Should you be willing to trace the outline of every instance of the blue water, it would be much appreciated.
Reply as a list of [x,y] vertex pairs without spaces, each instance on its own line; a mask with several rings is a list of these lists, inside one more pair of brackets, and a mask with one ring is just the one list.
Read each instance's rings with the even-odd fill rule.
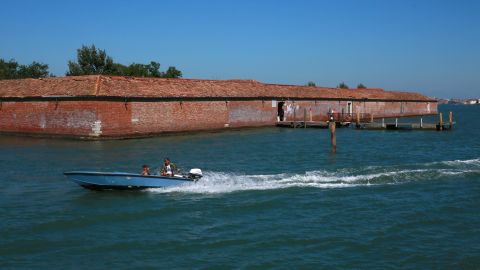
[[[0,142],[0,269],[167,269],[174,268],[195,269],[266,268],[285,269],[300,268],[323,269],[480,269],[480,126],[478,122],[480,106],[441,106],[443,112],[453,111],[457,124],[455,130],[447,132],[423,131],[371,131],[348,129],[337,129],[338,154],[331,155],[328,130],[267,128],[166,136],[144,139],[109,141],[82,141],[2,136]],[[205,177],[197,183],[172,188],[141,191],[114,191],[94,192],[82,188],[64,178],[62,171],[75,170],[123,171],[139,172],[143,163],[157,168],[166,155],[186,170],[192,167],[202,167]]]

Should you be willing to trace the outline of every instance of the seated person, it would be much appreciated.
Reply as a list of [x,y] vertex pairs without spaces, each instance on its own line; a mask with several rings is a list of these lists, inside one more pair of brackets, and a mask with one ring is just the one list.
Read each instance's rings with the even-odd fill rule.
[[141,174],[144,176],[149,176],[150,174],[150,169],[148,165],[143,165],[142,168],[143,169]]
[[163,176],[174,176],[174,174],[177,170],[177,168],[175,164],[171,163],[169,158],[165,158],[164,161],[164,163],[160,171],[160,175]]

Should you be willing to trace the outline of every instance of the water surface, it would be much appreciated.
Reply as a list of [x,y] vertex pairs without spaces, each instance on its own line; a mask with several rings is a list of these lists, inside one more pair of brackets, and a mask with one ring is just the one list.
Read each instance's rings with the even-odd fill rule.
[[[456,129],[450,132],[420,131],[362,131],[351,129],[337,129],[338,154],[330,155],[328,130],[267,128],[156,137],[145,139],[106,141],[84,141],[29,138],[5,136],[0,137],[0,185],[0,269],[58,269],[75,268],[96,269],[175,268],[200,269],[251,268],[398,269],[480,269],[480,126],[477,122],[480,106],[440,106],[445,115],[451,110],[457,123]],[[193,167],[203,168],[205,176],[200,182],[173,188],[131,192],[91,192],[66,180],[61,172],[71,170],[86,170],[139,172],[143,163],[157,168],[166,155],[186,170]]]

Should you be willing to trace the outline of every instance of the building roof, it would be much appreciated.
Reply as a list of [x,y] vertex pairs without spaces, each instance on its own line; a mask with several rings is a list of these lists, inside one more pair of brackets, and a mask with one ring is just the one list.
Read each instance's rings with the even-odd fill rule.
[[88,76],[77,76],[36,79],[0,80],[0,98],[31,98],[54,97],[110,97],[141,98],[248,98],[320,99],[341,99],[362,100],[366,99],[381,100],[412,101],[436,101],[435,99],[427,97],[418,93],[408,92],[385,91],[381,89],[343,89],[308,86],[266,84],[251,80],[208,80],[186,79],[147,78],[112,76],[103,76],[92,75]]

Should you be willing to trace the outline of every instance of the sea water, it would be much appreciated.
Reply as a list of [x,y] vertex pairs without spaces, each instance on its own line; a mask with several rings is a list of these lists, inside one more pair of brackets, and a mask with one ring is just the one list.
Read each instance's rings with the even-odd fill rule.
[[[445,117],[452,111],[456,125],[453,131],[373,131],[337,128],[337,155],[330,154],[330,136],[327,130],[266,128],[174,135],[143,139],[99,141],[84,141],[0,136],[0,269],[225,269],[236,268],[259,269],[273,268],[278,269],[306,268],[317,269],[480,269],[480,106],[439,106]],[[71,170],[140,172],[142,164],[149,164],[154,171],[160,166],[164,157],[168,157],[185,171],[196,166],[204,171],[204,177],[198,182],[170,188],[139,191],[89,191],[67,180],[62,173]],[[423,121],[439,121],[435,116]]]

